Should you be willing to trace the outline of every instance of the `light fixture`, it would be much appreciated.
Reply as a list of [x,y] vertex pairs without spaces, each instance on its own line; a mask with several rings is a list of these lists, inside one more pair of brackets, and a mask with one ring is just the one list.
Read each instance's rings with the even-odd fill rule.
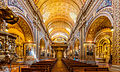
[[112,33],[114,30],[115,29],[111,29]]
[[5,29],[6,32],[8,32],[8,29]]
[[31,40],[28,40],[29,43]]

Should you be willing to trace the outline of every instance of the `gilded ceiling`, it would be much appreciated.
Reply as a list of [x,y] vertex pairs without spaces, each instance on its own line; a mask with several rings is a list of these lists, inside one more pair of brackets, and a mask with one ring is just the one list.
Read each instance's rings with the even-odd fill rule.
[[43,19],[43,23],[44,23],[47,29],[49,34],[52,41],[55,40],[57,41],[58,39],[60,42],[60,38],[61,40],[65,40],[67,41],[71,32],[73,26],[75,25],[77,17],[79,13],[81,8],[84,4],[86,0],[34,0],[34,2],[40,11]]

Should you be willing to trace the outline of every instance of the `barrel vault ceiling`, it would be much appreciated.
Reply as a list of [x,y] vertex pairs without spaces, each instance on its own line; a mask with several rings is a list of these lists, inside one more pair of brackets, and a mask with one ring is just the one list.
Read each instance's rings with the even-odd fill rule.
[[41,14],[43,19],[43,23],[44,23],[49,34],[52,41],[55,42],[66,42],[68,39],[70,35],[72,29],[75,25],[76,21],[76,19],[79,13],[81,8],[84,4],[86,0],[34,0],[34,2],[40,11]]

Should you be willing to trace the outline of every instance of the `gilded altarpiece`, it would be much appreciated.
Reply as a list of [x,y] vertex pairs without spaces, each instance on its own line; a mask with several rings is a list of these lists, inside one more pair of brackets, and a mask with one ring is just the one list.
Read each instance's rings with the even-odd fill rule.
[[86,42],[84,43],[85,53],[86,61],[95,61],[95,43],[91,42]]

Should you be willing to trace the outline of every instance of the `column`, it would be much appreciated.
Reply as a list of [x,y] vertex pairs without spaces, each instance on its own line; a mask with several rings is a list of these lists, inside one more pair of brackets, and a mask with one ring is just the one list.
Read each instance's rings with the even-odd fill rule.
[[80,28],[80,60],[82,60],[82,30]]
[[55,58],[57,58],[57,52],[59,51],[55,50]]
[[56,58],[56,52],[57,51],[53,50],[53,58]]
[[120,66],[120,0],[112,0],[113,6],[113,14],[114,20],[113,29],[114,27],[113,36],[113,52],[112,56],[113,58],[112,63],[115,64],[119,64]]
[[51,57],[51,52],[52,54],[51,50],[52,50],[50,45],[49,48],[50,56],[48,57]]
[[101,51],[100,53],[101,49],[101,46],[99,46],[99,53],[98,54],[100,59],[100,55]]
[[45,49],[45,56],[43,57],[47,58],[47,49]]
[[47,55],[48,43],[46,43],[45,48],[45,58],[47,58]]
[[66,58],[69,57],[67,56],[68,50],[66,48]]
[[70,44],[66,50],[66,57],[69,58],[70,46]]
[[39,60],[39,53],[38,40],[39,40],[38,37],[38,32],[37,27],[38,26],[34,25],[34,41],[36,44],[36,56]]
[[81,32],[82,33],[81,36],[81,41],[82,39],[81,44],[81,52],[82,58],[80,59],[85,60],[85,55],[84,42],[84,27],[83,25]]
[[74,43],[72,43],[72,58],[74,58],[74,50],[75,52],[74,47]]

